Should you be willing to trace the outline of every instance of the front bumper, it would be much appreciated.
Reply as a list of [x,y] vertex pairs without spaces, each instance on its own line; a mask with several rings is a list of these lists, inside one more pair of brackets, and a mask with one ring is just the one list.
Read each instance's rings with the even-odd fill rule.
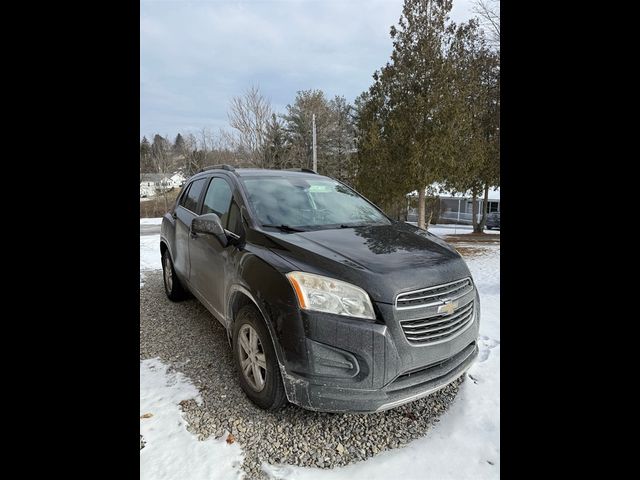
[[285,362],[281,367],[283,381],[289,401],[306,409],[335,412],[372,412],[385,410],[426,396],[444,387],[459,377],[471,366],[478,353],[477,340],[479,325],[479,299],[475,295],[477,312],[470,326],[459,335],[439,344],[417,345],[409,344],[398,319],[411,315],[420,316],[419,311],[398,312],[393,305],[377,303],[378,320],[374,322],[315,312],[300,312],[305,337],[297,337],[297,352],[304,352],[304,360],[299,356],[298,362]]
[[292,402],[306,409],[331,412],[377,412],[389,409],[422,398],[443,388],[464,374],[478,355],[478,348],[475,341],[460,352],[445,361],[424,368],[418,371],[399,376],[387,386],[378,390],[366,390],[342,386],[314,384],[304,378],[287,374],[283,375],[288,398]]

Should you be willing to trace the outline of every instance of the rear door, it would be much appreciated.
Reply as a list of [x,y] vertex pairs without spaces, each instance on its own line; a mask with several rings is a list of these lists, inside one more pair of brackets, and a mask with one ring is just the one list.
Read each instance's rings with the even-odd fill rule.
[[194,180],[189,186],[188,184],[187,189],[180,199],[179,203],[175,210],[176,216],[175,238],[174,267],[178,274],[187,279],[189,278],[189,270],[190,266],[188,249],[189,247],[189,236],[191,223],[196,214],[205,185],[208,180],[207,178]]

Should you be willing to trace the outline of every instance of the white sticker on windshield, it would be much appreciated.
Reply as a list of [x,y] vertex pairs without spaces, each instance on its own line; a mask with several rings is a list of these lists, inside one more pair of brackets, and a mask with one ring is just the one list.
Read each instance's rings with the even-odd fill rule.
[[309,190],[309,192],[330,192],[333,190],[331,186],[323,185],[310,185]]

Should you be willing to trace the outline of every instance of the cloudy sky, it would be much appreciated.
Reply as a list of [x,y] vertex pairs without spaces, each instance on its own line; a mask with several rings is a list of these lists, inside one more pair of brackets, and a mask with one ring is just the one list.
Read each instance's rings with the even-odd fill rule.
[[[230,98],[242,94],[250,85],[258,85],[277,112],[284,112],[286,105],[293,102],[297,91],[305,89],[322,89],[328,97],[343,95],[351,102],[372,83],[371,74],[386,63],[391,52],[390,25],[396,24],[402,10],[403,0],[140,0],[140,89],[141,97],[140,136],[158,133],[174,138],[177,133],[195,132],[205,127],[209,129],[227,128],[227,114]],[[471,0],[455,0],[451,18],[458,23],[471,17]]]

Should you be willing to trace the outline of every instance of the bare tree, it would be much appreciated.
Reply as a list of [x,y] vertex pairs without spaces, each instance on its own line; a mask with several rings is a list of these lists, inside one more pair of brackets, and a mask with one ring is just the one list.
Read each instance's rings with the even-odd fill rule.
[[170,172],[172,164],[171,149],[171,144],[166,137],[155,134],[150,153],[152,163],[155,171],[161,176],[160,181],[156,188],[156,192],[164,197],[165,211],[168,210],[168,201],[167,197],[168,187],[165,180]]
[[263,166],[264,160],[264,149],[267,127],[272,114],[272,109],[269,101],[260,92],[258,86],[252,86],[241,96],[232,98],[230,110],[228,116],[231,127],[237,131],[236,139],[239,150],[244,153],[253,164],[257,166]]
[[183,156],[184,158],[183,173],[187,178],[196,173],[202,168],[204,160],[204,153],[198,147],[198,141],[196,137],[193,133],[190,133],[184,137],[184,151]]
[[500,0],[474,0],[473,5],[473,13],[479,15],[483,26],[488,30],[488,40],[493,46],[500,47]]
[[213,133],[204,127],[199,132],[199,137],[200,150],[204,152],[205,158],[208,153],[212,150],[215,139]]
[[[219,128],[217,132],[209,134],[207,138],[207,149],[204,166],[219,164],[228,164],[236,166],[247,166],[247,165],[242,163],[241,155],[236,152],[237,144],[237,138],[228,131]],[[253,163],[249,163],[248,166],[253,166]]]

